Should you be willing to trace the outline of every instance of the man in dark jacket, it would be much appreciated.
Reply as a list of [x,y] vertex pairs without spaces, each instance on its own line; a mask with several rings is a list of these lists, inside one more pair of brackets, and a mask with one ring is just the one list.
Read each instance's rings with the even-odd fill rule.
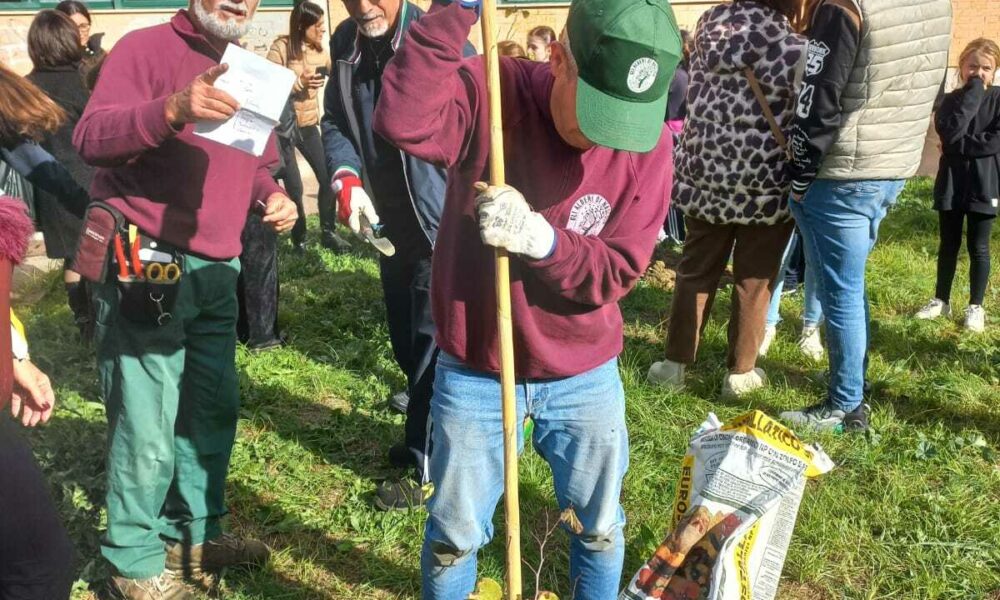
[[[358,234],[362,228],[361,214],[372,224],[381,224],[380,233],[396,247],[394,256],[381,256],[380,269],[391,342],[396,361],[407,377],[408,403],[395,396],[394,406],[407,412],[404,443],[393,446],[388,453],[393,465],[416,468],[417,478],[383,483],[376,492],[376,505],[385,510],[410,508],[424,503],[429,489],[424,470],[427,448],[427,424],[437,352],[430,302],[431,257],[445,196],[445,171],[402,152],[372,130],[372,115],[382,88],[382,71],[399,47],[410,24],[419,19],[424,12],[411,3],[399,0],[385,0],[375,3],[357,0],[344,2],[351,16],[335,29],[330,46],[337,59],[327,85],[321,126],[328,167],[338,199],[340,218]],[[473,48],[466,44],[466,55],[474,54]]]

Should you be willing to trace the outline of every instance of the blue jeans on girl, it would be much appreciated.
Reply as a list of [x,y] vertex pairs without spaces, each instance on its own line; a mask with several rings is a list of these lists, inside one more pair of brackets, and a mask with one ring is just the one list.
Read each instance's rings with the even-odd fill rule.
[[876,241],[880,224],[905,184],[904,180],[819,180],[814,182],[800,202],[790,201],[790,208],[805,242],[806,262],[813,265],[817,273],[818,293],[825,316],[830,367],[828,405],[849,413],[861,405],[870,336],[868,299],[865,288],[865,269],[868,256]]
[[[782,258],[782,264],[774,288],[765,324],[770,327],[776,326],[781,322],[780,309],[781,296],[787,273],[791,266],[797,244],[802,243],[801,234],[796,230],[790,239]],[[823,322],[823,314],[821,305],[817,294],[816,273],[811,263],[806,261],[803,307],[803,328],[817,327]]]

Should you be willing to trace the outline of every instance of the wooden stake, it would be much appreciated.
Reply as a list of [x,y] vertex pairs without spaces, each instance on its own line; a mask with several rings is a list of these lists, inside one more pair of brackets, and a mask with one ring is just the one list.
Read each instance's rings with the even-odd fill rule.
[[[522,600],[519,505],[518,458],[517,451],[519,430],[516,414],[514,355],[510,292],[509,259],[505,250],[499,249],[495,252],[496,268],[497,313],[500,354],[504,455],[504,503],[506,526],[507,591],[509,600]],[[498,47],[496,43],[495,0],[481,0],[481,23],[486,72],[490,133],[490,162],[491,184],[495,186],[505,185],[504,151],[501,109],[501,96]]]

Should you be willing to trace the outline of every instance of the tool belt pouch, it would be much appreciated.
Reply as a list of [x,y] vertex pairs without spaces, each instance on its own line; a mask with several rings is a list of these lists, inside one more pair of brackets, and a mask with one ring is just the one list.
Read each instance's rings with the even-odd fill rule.
[[173,313],[177,300],[181,281],[184,275],[184,256],[179,250],[165,243],[152,239],[145,235],[141,235],[140,240],[139,255],[141,260],[142,278],[131,275],[126,278],[116,276],[119,293],[119,311],[122,316],[136,323],[158,326],[165,326],[175,318]]
[[110,248],[115,235],[126,224],[122,213],[110,205],[96,200],[90,204],[86,213],[71,268],[88,281],[102,283],[106,281],[108,269]]

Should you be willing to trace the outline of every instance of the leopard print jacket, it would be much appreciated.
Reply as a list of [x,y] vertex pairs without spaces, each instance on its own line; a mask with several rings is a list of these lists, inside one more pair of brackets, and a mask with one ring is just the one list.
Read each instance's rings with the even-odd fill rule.
[[790,219],[787,205],[790,177],[786,168],[786,156],[773,134],[743,71],[749,65],[758,79],[779,125],[786,130],[791,125],[797,80],[807,40],[794,32],[786,18],[776,11],[750,0],[715,6],[700,17],[695,36],[695,49],[691,56],[690,83],[687,95],[688,115],[675,157],[675,179],[673,201],[685,215],[715,224],[770,225]]

